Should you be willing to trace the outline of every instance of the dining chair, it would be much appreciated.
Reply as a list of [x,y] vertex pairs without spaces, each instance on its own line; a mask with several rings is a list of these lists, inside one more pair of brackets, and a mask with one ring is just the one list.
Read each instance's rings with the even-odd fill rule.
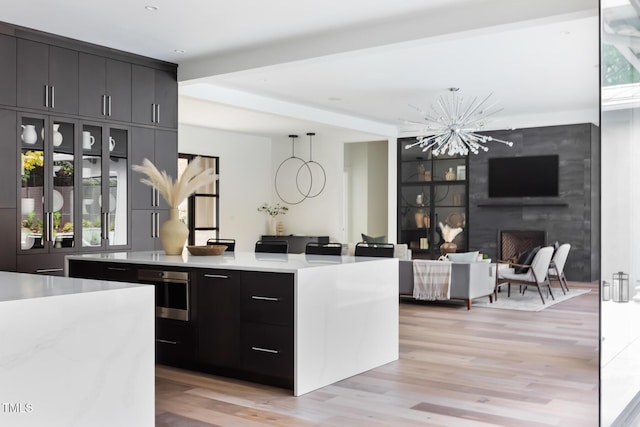
[[285,254],[288,253],[288,242],[284,240],[258,240],[255,245],[255,253],[281,253]]
[[308,242],[305,247],[305,254],[314,255],[329,255],[340,256],[342,253],[342,244],[338,243],[326,243],[312,242]]
[[555,249],[549,245],[538,250],[530,265],[525,265],[502,261],[500,264],[507,264],[511,267],[528,267],[525,273],[516,273],[514,269],[503,269],[497,268],[496,279],[496,285],[494,293],[496,301],[500,286],[507,284],[508,288],[507,296],[510,297],[510,290],[511,284],[515,284],[524,285],[522,293],[524,293],[527,285],[536,286],[544,305],[545,301],[541,288],[546,287],[552,299],[554,299],[551,289],[548,274],[550,263]]
[[572,245],[568,243],[564,243],[558,247],[553,255],[550,266],[548,274],[549,276],[549,280],[557,280],[560,284],[561,289],[564,295],[569,290],[565,274],[564,273],[564,269],[568,256],[571,246]]
[[360,242],[356,244],[355,249],[354,256],[381,257],[385,257],[392,258],[394,253],[394,244],[390,243],[370,243]]
[[235,250],[235,239],[215,238],[211,238],[207,240],[206,244],[209,245],[223,245],[227,246],[226,252],[234,252]]

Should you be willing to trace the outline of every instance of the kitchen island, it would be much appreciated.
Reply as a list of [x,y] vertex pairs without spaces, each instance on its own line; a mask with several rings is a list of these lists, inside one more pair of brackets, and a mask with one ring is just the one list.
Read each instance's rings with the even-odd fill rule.
[[[294,395],[300,395],[398,359],[398,260],[391,258],[375,258],[294,254],[265,254],[249,252],[225,253],[219,256],[192,256],[185,250],[181,256],[168,256],[161,252],[144,252],[77,255],[67,257],[67,273],[73,276],[111,277],[120,280],[136,280],[142,270],[157,270],[189,273],[187,320],[167,319],[160,318],[157,327],[158,355],[174,353],[182,345],[181,358],[169,359],[179,361],[178,366],[292,388]],[[157,316],[170,312],[157,307]],[[171,329],[175,336],[158,334],[168,334]]]
[[151,427],[155,425],[154,318],[153,313],[154,299],[153,288],[134,284],[4,272],[0,272],[0,426],[118,426],[131,425]]

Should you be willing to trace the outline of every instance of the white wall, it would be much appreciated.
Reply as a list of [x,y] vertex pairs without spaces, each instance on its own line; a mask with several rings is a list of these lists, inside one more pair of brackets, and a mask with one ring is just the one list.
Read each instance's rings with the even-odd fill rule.
[[346,242],[357,242],[361,240],[361,233],[367,233],[368,225],[367,209],[368,201],[367,181],[368,167],[367,143],[352,143],[344,145],[344,171],[348,182],[346,187],[348,192],[346,200],[347,204],[344,208],[348,222],[346,225]]
[[633,296],[636,280],[640,280],[640,265],[637,261],[640,257],[640,224],[637,219],[640,212],[640,168],[636,165],[640,164],[640,148],[637,143],[640,136],[640,109],[627,109],[614,111],[603,111],[601,123],[602,158],[601,175],[601,209],[602,213],[601,228],[601,279],[611,282],[613,273],[621,271],[630,274],[630,297]]
[[[267,215],[256,210],[262,203],[285,204],[277,195],[274,184],[277,169],[281,163],[292,155],[291,140],[285,136],[274,139],[187,125],[179,125],[179,152],[220,157],[220,237],[235,238],[237,251],[252,251],[256,240],[267,231]],[[324,168],[326,179],[324,190],[316,197],[308,198],[298,204],[288,204],[289,212],[276,218],[284,223],[284,234],[318,235],[328,235],[332,241],[344,242],[346,225],[343,210],[344,149],[345,143],[320,134],[312,138],[312,159]],[[369,153],[363,157],[372,159],[357,167],[365,167],[364,177],[367,169],[373,169],[367,181],[354,181],[353,192],[358,198],[353,205],[362,206],[363,221],[376,225],[361,229],[354,226],[356,238],[349,237],[349,241],[360,241],[360,232],[368,232],[373,235],[385,235],[393,237],[388,230],[395,230],[395,224],[389,226],[388,209],[389,166],[387,141],[379,141],[370,146],[366,143],[362,147]],[[281,168],[278,178],[280,192],[288,201],[295,202],[302,198],[296,188],[295,173],[302,162],[290,161]],[[295,142],[295,156],[307,161],[309,157],[309,139],[303,132]],[[320,173],[318,167],[313,167],[314,182],[311,188],[311,196],[319,192]],[[306,189],[306,169],[302,168],[299,180],[302,188]]]
[[[343,190],[342,186],[343,172],[343,143],[318,133],[312,140],[312,159],[323,167],[326,175],[326,183],[323,191],[315,197],[308,198],[300,203],[288,206],[289,210],[286,215],[277,218],[284,224],[284,234],[319,235],[328,235],[332,241],[342,241],[343,220],[342,213],[342,206]],[[274,190],[275,174],[280,164],[292,155],[292,146],[291,139],[283,137],[272,141],[273,152],[270,157],[273,163],[272,173],[262,178],[268,182],[271,198],[266,202],[283,204]],[[294,171],[300,166],[294,161],[289,161],[294,167],[284,165],[278,178],[280,192],[288,201],[297,202],[303,198],[296,189],[296,180]],[[303,132],[295,143],[295,156],[301,158],[305,161],[309,160],[309,139]],[[314,177],[311,195],[317,194],[320,189],[317,183],[321,181],[319,170],[315,166],[312,170]],[[308,173],[303,169],[300,176],[302,189],[305,193],[307,188],[304,175]]]
[[179,125],[179,152],[220,157],[219,177],[220,181],[220,237],[236,238],[236,251],[253,251],[255,242],[266,230],[266,215],[257,211],[257,207],[263,203],[272,201],[272,180],[265,178],[272,176],[272,144],[270,138],[227,132],[209,128]]

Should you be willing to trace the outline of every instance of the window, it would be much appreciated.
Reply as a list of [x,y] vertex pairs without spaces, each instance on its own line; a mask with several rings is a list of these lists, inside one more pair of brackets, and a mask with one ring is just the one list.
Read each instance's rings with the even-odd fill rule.
[[[197,192],[188,197],[179,207],[180,219],[187,224],[189,231],[188,243],[191,245],[205,245],[208,238],[219,237],[219,183],[217,179],[213,183],[200,187]],[[217,175],[219,172],[219,157],[214,157],[201,156],[201,165],[204,169],[213,168]],[[178,173],[180,176],[189,163],[197,156],[189,154],[179,154],[178,163]]]

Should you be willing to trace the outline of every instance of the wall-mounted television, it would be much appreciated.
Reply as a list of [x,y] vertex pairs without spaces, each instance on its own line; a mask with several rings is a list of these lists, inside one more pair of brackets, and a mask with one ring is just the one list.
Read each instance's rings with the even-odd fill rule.
[[489,158],[488,163],[488,197],[492,198],[503,197],[557,197],[559,193],[559,155],[542,155],[540,156],[506,157],[502,158]]

